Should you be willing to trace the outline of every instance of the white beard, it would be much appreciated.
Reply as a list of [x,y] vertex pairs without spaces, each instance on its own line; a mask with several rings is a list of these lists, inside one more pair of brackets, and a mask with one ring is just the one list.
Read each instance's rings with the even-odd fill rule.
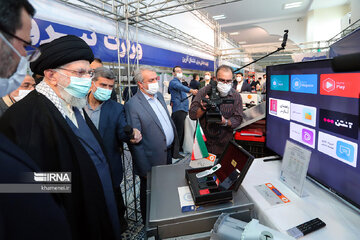
[[61,97],[66,103],[74,107],[76,107],[80,109],[84,108],[86,105],[86,98],[78,98],[73,96],[67,92],[61,87],[60,86],[59,90]]

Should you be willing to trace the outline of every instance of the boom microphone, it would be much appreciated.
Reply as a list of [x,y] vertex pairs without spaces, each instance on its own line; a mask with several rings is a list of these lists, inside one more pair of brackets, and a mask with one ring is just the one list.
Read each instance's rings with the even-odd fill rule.
[[331,65],[334,72],[343,72],[360,71],[360,53],[353,53],[355,54],[350,54],[334,57],[331,62]]
[[284,49],[286,45],[288,37],[288,33],[289,31],[288,30],[284,30],[284,32],[285,32],[283,37],[283,41],[281,45],[282,48]]
[[135,138],[134,137],[134,133],[133,129],[130,125],[126,125],[124,128],[124,131],[127,136],[131,139]]

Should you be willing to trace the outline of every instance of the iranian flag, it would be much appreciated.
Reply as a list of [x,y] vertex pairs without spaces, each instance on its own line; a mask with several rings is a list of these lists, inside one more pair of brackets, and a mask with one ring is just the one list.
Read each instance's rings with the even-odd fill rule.
[[205,136],[199,122],[198,122],[195,135],[194,143],[193,147],[191,160],[194,160],[208,157],[209,155],[205,142],[206,140]]

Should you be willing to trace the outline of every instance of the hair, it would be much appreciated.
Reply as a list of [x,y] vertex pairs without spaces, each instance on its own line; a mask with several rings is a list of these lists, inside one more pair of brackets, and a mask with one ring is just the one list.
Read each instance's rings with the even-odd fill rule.
[[233,75],[233,70],[230,66],[226,65],[222,65],[218,67],[216,71],[216,78],[217,76],[219,71],[221,70],[230,71]]
[[175,68],[174,66],[172,70],[173,72],[174,74],[175,72],[176,67],[177,68],[181,68],[181,66],[175,66]]
[[200,75],[196,73],[194,74],[193,75],[193,79],[196,79],[197,75],[198,76]]
[[102,64],[102,60],[99,58],[94,58],[94,60],[92,60],[98,62]]
[[239,72],[234,75],[239,75],[240,74],[243,78],[243,73]]
[[141,82],[142,84],[143,80],[142,72],[148,70],[146,71],[151,71],[155,72],[155,70],[151,67],[145,66],[143,66],[139,68],[138,67],[135,71],[134,69],[134,79],[136,83]]
[[103,67],[99,67],[94,70],[95,74],[92,80],[95,81],[97,81],[99,77],[101,77],[112,80],[116,80],[114,79],[116,78],[114,72],[107,68]]
[[[22,9],[26,9],[24,10],[32,17],[33,17],[35,13],[35,9],[33,7],[28,1],[29,0],[0,0],[0,32],[3,28],[3,30],[8,32],[12,34],[15,34],[16,30],[20,29],[22,28],[21,13]],[[9,36],[5,33],[8,39],[12,39],[13,38]]]

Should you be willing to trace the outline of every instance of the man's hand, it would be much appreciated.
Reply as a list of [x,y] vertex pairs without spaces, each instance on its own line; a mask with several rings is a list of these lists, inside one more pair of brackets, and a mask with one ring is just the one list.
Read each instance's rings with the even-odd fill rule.
[[221,122],[217,122],[217,124],[222,125],[224,125],[226,123],[226,119],[222,116],[222,121]]
[[129,141],[134,144],[138,143],[142,140],[142,136],[140,131],[138,129],[134,128],[133,127],[134,138]]
[[[207,103],[205,101],[201,100],[200,103],[202,110],[207,109]],[[206,95],[205,98],[209,99],[209,97],[210,96]]]
[[196,89],[190,89],[190,91],[189,92],[195,96],[198,92],[198,90]]

